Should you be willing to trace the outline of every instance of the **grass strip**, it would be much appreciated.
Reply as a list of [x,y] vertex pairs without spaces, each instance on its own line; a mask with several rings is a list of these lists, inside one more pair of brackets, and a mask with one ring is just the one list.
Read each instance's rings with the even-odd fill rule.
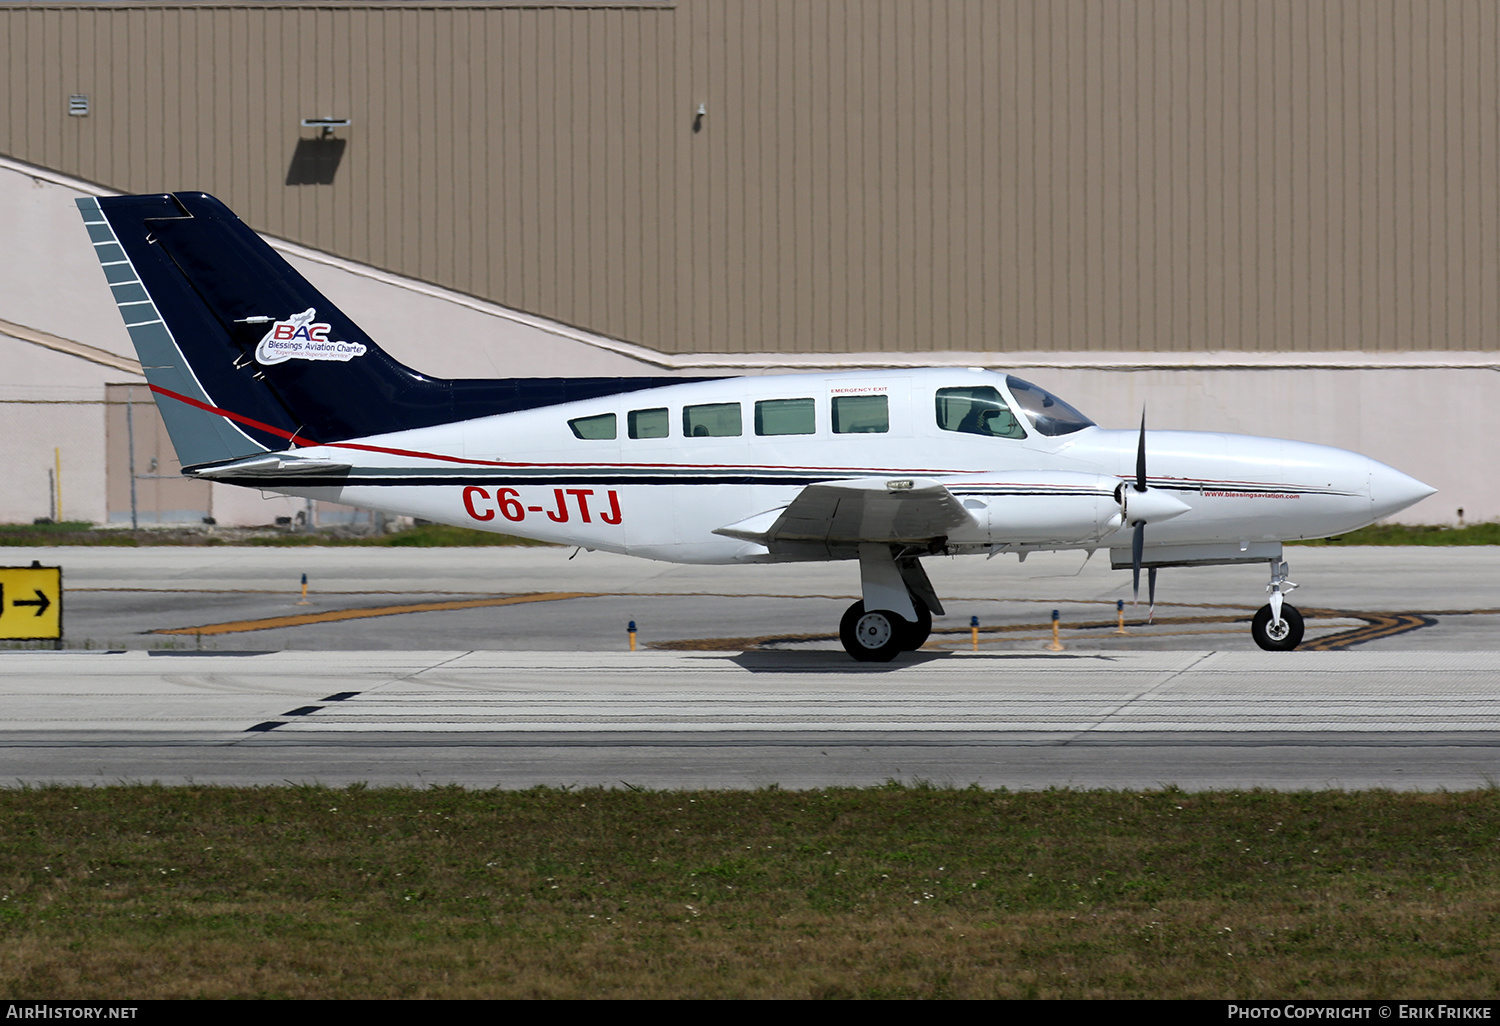
[[503,791],[300,787],[249,789],[147,786],[14,788],[0,793],[0,990],[6,998],[357,997],[1112,997],[1283,998],[1498,997],[1500,935],[1500,793],[1002,792],[921,786],[812,791],[656,792],[624,789]]
[[1407,525],[1391,523],[1374,524],[1346,534],[1330,538],[1288,542],[1295,545],[1376,546],[1453,546],[1500,545],[1500,522],[1486,522],[1457,527],[1438,525]]

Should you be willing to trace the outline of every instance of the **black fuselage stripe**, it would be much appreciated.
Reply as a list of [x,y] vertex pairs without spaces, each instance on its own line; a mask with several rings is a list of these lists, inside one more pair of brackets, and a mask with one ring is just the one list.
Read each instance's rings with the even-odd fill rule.
[[215,481],[260,488],[456,486],[513,487],[547,485],[551,486],[602,485],[811,485],[840,479],[818,478],[759,477],[736,475],[708,476],[566,476],[509,477],[480,475],[421,477],[379,477],[298,475],[283,477],[214,477]]
[[[213,479],[224,483],[259,488],[476,486],[481,487],[589,486],[629,486],[754,485],[799,486],[834,483],[849,479],[839,477],[736,474],[625,475],[609,474],[587,475],[513,475],[457,473],[446,475],[417,474],[379,475],[311,475],[219,477]],[[1111,493],[1086,489],[975,487],[955,486],[951,490],[957,497],[1105,497]],[[1233,490],[1273,494],[1349,494],[1281,488]],[[1195,493],[1201,490],[1197,487],[1175,489]]]

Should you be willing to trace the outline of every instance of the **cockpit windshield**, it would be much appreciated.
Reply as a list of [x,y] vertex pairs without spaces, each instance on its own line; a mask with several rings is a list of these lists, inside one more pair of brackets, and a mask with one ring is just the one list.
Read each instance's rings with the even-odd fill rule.
[[1017,406],[1022,410],[1037,432],[1047,436],[1058,436],[1068,434],[1095,425],[1092,421],[1065,402],[1043,389],[1012,375],[1007,375],[1007,385]]

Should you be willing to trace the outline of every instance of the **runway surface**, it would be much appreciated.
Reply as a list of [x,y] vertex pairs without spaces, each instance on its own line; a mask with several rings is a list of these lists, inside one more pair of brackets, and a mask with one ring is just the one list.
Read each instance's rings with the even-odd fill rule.
[[1262,653],[930,654],[890,667],[853,666],[825,653],[639,653],[611,656],[523,653],[274,653],[242,655],[11,653],[0,661],[0,699],[9,713],[0,770],[10,780],[89,782],[464,784],[469,786],[814,787],[902,780],[991,787],[1474,788],[1500,781],[1500,658],[1473,653]]
[[[1115,634],[1115,598],[1128,593],[1129,576],[1069,556],[1013,561],[929,560],[931,573],[950,610],[927,649],[882,667],[851,663],[830,631],[857,587],[853,566],[679,567],[563,550],[93,550],[10,550],[0,563],[64,565],[68,652],[0,652],[0,698],[9,716],[0,744],[0,776],[12,782],[309,783],[497,786],[814,787],[902,780],[991,787],[1475,788],[1500,782],[1500,657],[1493,640],[1500,604],[1500,555],[1485,549],[1289,549],[1311,642],[1332,650],[1263,654],[1251,644],[1243,622],[1263,599],[1262,567],[1163,573],[1157,622]],[[1061,610],[1065,652],[1046,652],[1050,609]],[[625,652],[625,620],[639,621],[641,652]],[[966,625],[971,614],[985,625],[977,654]],[[300,606],[300,573],[310,574],[309,606]]]

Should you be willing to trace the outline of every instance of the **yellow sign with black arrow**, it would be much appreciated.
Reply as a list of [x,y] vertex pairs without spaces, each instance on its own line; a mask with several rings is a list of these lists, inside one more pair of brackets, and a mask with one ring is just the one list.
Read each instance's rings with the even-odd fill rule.
[[30,567],[0,567],[0,639],[11,640],[42,639],[60,639],[62,634],[62,591],[60,567],[43,567],[37,562]]

